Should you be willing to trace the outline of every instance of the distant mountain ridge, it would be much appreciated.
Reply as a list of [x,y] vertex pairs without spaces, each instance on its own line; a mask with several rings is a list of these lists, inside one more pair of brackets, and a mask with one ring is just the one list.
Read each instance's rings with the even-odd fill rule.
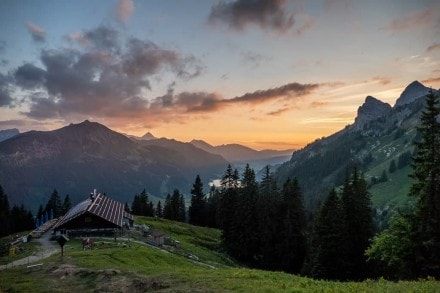
[[226,144],[217,146],[213,146],[209,144],[202,140],[193,140],[189,142],[199,148],[211,153],[220,155],[230,162],[236,164],[248,162],[249,163],[255,161],[265,161],[269,162],[272,158],[272,160],[279,158],[283,161],[288,160],[291,156],[294,150],[295,149],[281,150],[283,151],[275,150],[264,150],[258,151],[242,145],[238,144]]
[[0,142],[1,142],[19,134],[20,134],[19,130],[15,128],[13,129],[0,130]]
[[20,134],[0,143],[0,173],[1,183],[12,203],[24,203],[36,209],[39,204],[44,204],[55,187],[61,195],[69,193],[73,202],[78,201],[93,188],[98,188],[118,200],[131,202],[135,193],[141,192],[144,188],[150,193],[156,196],[162,196],[176,188],[187,194],[197,174],[207,181],[218,178],[229,163],[221,157],[208,153],[189,144],[173,149],[163,145],[146,144],[133,140],[98,123],[87,121],[77,124],[72,124],[53,131],[32,131]]

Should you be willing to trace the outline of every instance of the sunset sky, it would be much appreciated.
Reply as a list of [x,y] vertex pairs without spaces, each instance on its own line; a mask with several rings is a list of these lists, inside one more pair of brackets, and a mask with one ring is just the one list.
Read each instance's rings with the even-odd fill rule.
[[78,123],[86,119],[104,124],[116,131],[140,136],[149,131],[158,137],[174,138],[181,141],[202,139],[212,144],[239,143],[258,149],[281,149],[298,148],[320,137],[329,135],[353,122],[358,108],[369,94],[392,105],[406,86],[415,79],[432,88],[440,88],[440,1],[389,0],[369,1],[331,0],[321,1],[245,0],[231,1],[181,0],[121,1],[95,0],[68,1],[64,0],[1,0],[0,5],[0,129],[17,128],[21,131],[55,129],[71,123]]

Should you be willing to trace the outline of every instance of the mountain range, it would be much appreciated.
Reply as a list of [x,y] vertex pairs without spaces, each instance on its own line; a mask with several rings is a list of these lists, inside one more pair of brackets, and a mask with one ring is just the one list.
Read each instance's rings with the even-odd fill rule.
[[[53,131],[31,131],[19,134],[18,130],[2,131],[0,137],[7,138],[0,143],[0,182],[7,193],[11,202],[19,204],[24,203],[35,208],[40,204],[45,204],[53,190],[57,189],[61,196],[69,194],[73,202],[78,202],[94,188],[106,193],[123,202],[131,202],[135,193],[139,193],[145,188],[152,197],[162,198],[176,188],[188,195],[196,176],[200,175],[205,184],[206,190],[210,181],[220,178],[229,163],[238,165],[240,156],[245,160],[253,160],[261,165],[288,160],[293,150],[283,152],[277,151],[258,151],[239,145],[220,146],[221,151],[214,151],[218,148],[203,142],[204,148],[193,142],[187,143],[165,138],[156,138],[150,132],[142,137],[127,136],[112,130],[103,125],[87,120],[78,124],[72,124]],[[235,156],[221,156],[225,154],[232,154],[237,149],[242,150]]]
[[[209,182],[221,177],[229,163],[239,168],[248,163],[258,172],[264,165],[271,165],[280,186],[289,178],[296,177],[302,187],[306,207],[313,210],[328,193],[331,187],[342,185],[347,168],[356,165],[363,171],[368,182],[374,205],[385,211],[408,203],[407,195],[410,184],[409,174],[411,170],[409,164],[417,134],[416,128],[424,105],[424,98],[430,89],[416,81],[406,87],[393,106],[367,95],[364,103],[359,108],[354,123],[327,137],[318,139],[299,150],[274,151],[268,150],[259,151],[237,144],[213,146],[201,140],[182,142],[172,139],[158,138],[149,132],[141,137],[128,136],[114,131],[99,123],[87,121],[77,124],[72,124],[53,131],[32,131],[21,133],[16,130],[0,131],[0,142],[0,182],[12,203],[24,203],[32,208],[45,203],[53,190],[57,189],[61,196],[69,193],[74,203],[80,201],[94,188],[112,195],[117,200],[131,202],[134,196],[145,188],[153,200],[162,198],[176,187],[184,194],[188,194],[197,174],[201,176],[207,192]],[[391,171],[392,162],[398,167]]]

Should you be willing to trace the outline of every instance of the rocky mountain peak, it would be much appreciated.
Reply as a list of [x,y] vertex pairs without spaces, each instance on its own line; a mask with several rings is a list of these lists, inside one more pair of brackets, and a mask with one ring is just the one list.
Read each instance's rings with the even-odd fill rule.
[[144,140],[153,140],[157,138],[150,132],[148,132],[142,136],[141,139]]
[[424,85],[417,81],[413,81],[412,83],[408,85],[397,100],[394,106],[395,108],[401,106],[412,103],[414,101],[419,98],[428,94],[429,92],[429,88],[424,86]]
[[357,116],[355,120],[354,127],[356,129],[362,129],[365,124],[369,122],[384,116],[390,112],[392,108],[388,103],[385,103],[371,96],[367,96],[363,105],[359,107],[357,112]]

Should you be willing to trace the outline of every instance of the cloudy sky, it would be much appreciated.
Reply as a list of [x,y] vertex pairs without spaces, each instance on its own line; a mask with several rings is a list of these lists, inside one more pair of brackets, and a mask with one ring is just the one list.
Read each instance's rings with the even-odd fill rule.
[[239,143],[258,149],[272,148],[277,149],[298,148],[320,137],[329,135],[353,122],[358,108],[368,94],[392,104],[410,82],[417,80],[434,88],[440,88],[440,1],[387,0],[369,1],[332,0],[318,1],[250,0],[221,1],[191,0],[142,1],[132,0],[93,0],[69,1],[2,0],[0,4],[0,129],[17,128],[22,132],[33,129],[49,130],[87,119],[102,123],[117,131],[140,136],[149,131],[156,136],[181,140],[202,139],[212,144]]

